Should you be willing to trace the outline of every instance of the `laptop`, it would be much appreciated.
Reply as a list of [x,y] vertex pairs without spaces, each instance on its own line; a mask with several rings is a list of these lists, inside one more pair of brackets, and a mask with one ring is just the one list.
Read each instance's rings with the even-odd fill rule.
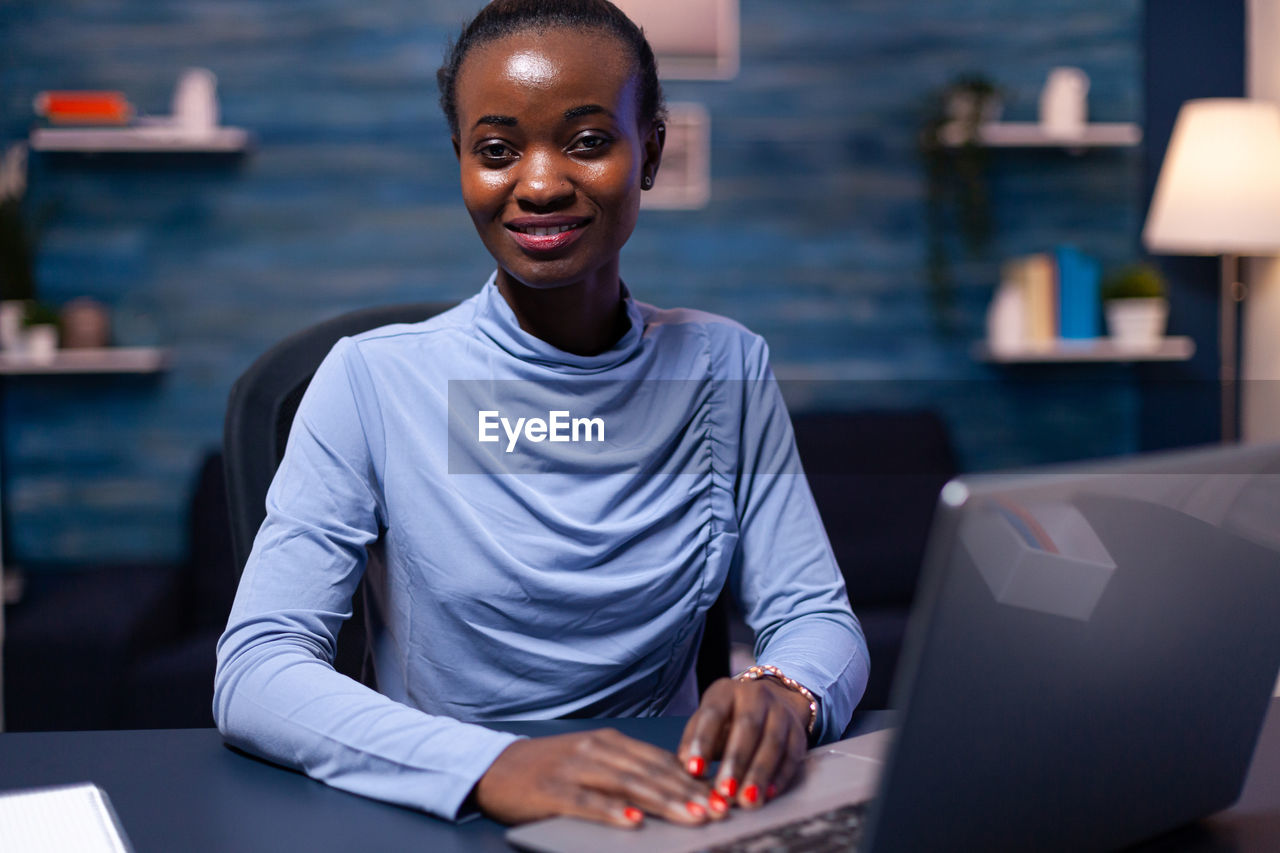
[[893,694],[897,727],[811,750],[801,783],[760,810],[734,810],[727,820],[691,829],[650,819],[639,830],[620,830],[569,818],[556,818],[508,830],[509,843],[543,853],[722,850],[849,849],[879,853],[902,850],[1103,850],[1133,843],[1228,807],[1239,796],[1280,666],[1280,445],[1218,447],[1038,471],[959,478],[942,489]]

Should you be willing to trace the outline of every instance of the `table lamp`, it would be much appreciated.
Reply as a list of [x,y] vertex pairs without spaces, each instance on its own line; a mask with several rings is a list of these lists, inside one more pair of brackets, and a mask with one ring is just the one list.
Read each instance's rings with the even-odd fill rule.
[[1259,100],[1222,98],[1185,101],[1179,112],[1159,175],[1142,237],[1145,247],[1154,254],[1221,255],[1220,298],[1220,369],[1222,441],[1237,440],[1237,348],[1238,304],[1246,295],[1239,278],[1239,256],[1280,254],[1280,104]]

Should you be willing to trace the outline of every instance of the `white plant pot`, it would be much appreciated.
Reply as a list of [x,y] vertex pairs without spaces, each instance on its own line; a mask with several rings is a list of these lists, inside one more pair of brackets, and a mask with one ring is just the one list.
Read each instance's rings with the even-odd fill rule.
[[23,344],[22,351],[25,358],[34,363],[41,364],[50,364],[56,359],[58,344],[58,327],[50,324],[42,324],[28,327],[23,337]]
[[1130,351],[1150,351],[1158,348],[1165,334],[1168,316],[1168,301],[1162,298],[1109,299],[1105,305],[1105,314],[1109,333],[1118,349]]

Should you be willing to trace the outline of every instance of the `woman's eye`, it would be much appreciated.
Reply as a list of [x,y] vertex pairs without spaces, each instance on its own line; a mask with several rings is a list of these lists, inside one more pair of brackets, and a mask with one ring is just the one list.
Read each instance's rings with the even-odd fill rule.
[[502,143],[493,142],[478,147],[477,152],[482,159],[493,161],[504,161],[512,158],[513,153],[509,147]]
[[578,137],[573,144],[573,149],[579,151],[594,151],[604,147],[611,141],[608,137],[594,134]]

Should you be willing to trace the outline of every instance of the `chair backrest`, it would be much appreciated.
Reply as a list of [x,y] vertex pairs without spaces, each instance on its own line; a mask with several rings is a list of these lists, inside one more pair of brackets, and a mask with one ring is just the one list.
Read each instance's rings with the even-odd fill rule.
[[[447,303],[416,303],[375,307],[347,313],[302,330],[272,347],[249,367],[231,388],[224,428],[224,457],[235,571],[242,572],[265,514],[266,493],[283,456],[293,418],[303,395],[321,361],[339,339],[387,324],[425,320],[453,306]],[[729,649],[727,604],[723,595],[708,615],[697,664],[698,684],[702,690],[714,679],[728,674]],[[343,630],[334,667],[348,676],[369,682],[372,672],[367,665],[362,597],[359,593],[353,602],[353,616]]]
[[[265,517],[266,493],[283,456],[296,410],[318,366],[339,339],[388,324],[422,321],[452,307],[451,303],[414,303],[372,307],[350,312],[306,328],[281,341],[257,359],[235,383],[230,392],[224,428],[224,460],[235,572],[239,576],[247,562],[255,537]],[[334,668],[373,687],[373,669],[366,665],[367,651],[363,593],[353,599],[353,615],[341,633]]]
[[320,363],[339,339],[388,324],[422,321],[452,307],[450,303],[415,303],[373,307],[346,313],[301,330],[273,346],[247,369],[231,388],[224,427],[224,458],[232,531],[232,542],[237,574],[243,570],[257,532],[265,517],[265,501],[268,488],[282,459],[293,419],[304,393]]

